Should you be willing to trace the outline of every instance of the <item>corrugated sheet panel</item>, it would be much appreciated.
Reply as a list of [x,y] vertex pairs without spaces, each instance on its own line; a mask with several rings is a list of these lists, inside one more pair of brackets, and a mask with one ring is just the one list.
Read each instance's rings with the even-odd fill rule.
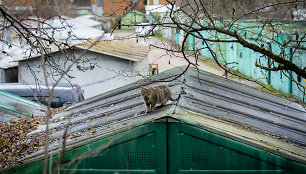
[[[182,76],[177,80],[170,82],[155,82],[162,80],[169,80],[182,72],[185,67],[179,67],[154,76],[149,80],[142,80],[137,82],[94,97],[74,105],[66,110],[53,117],[50,124],[51,138],[50,151],[59,151],[61,146],[61,139],[68,124],[68,130],[67,149],[74,147],[81,146],[99,139],[125,131],[137,126],[152,122],[161,118],[174,118],[183,122],[201,127],[205,127],[209,123],[208,119],[213,120],[212,124],[207,126],[213,131],[219,132],[212,128],[216,124],[232,123],[227,127],[236,127],[234,133],[230,135],[231,139],[245,139],[247,143],[254,145],[263,143],[265,148],[272,149],[277,146],[280,150],[279,153],[286,152],[305,162],[306,155],[302,148],[306,146],[306,113],[303,107],[296,103],[280,98],[223,78],[200,71],[189,69],[186,74]],[[182,95],[178,102],[170,102],[163,108],[158,108],[153,112],[145,114],[146,108],[139,90],[141,86],[154,86],[166,83],[170,87],[174,96]],[[24,160],[43,157],[43,150],[41,150],[25,158]],[[43,134],[46,126],[41,126],[31,134]],[[251,134],[265,137],[265,141],[257,140],[253,137],[246,137]],[[292,143],[297,145],[291,149],[281,150],[290,146]],[[229,136],[227,132],[218,130],[220,133]],[[244,133],[254,129],[250,134],[244,134]],[[285,145],[277,145],[280,140]]]
[[[100,41],[96,41],[98,40],[96,39],[88,41],[87,41],[80,44],[76,45],[77,48],[85,49],[89,49],[91,51],[96,52],[121,58],[134,61],[139,61],[146,57],[149,51],[149,47],[143,45],[137,44],[130,42],[121,41],[117,40],[112,40],[100,39]],[[90,46],[93,45],[92,47]]]
[[44,110],[46,110],[46,106],[42,104],[37,103],[27,99],[10,93],[0,90],[0,113],[1,111],[0,118],[0,122],[7,122],[11,120],[16,119],[21,115],[25,116],[40,115],[44,115]]

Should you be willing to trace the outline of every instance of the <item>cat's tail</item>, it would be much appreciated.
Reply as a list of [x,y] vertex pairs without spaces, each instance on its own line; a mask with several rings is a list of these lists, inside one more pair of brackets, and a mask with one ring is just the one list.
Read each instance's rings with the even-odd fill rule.
[[186,94],[186,93],[183,87],[181,87],[181,91],[178,96],[177,98],[173,98],[171,94],[170,99],[172,101],[178,101],[180,98],[182,94]]
[[180,93],[177,98],[172,98],[174,97],[170,96],[170,100],[173,101],[178,101],[180,99],[181,95]]

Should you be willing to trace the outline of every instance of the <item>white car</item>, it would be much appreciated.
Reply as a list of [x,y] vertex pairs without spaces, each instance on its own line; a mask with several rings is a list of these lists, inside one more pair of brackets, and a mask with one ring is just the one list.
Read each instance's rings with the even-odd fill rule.
[[148,23],[140,23],[139,26],[136,26],[136,31],[135,29],[136,35],[136,36],[140,36],[144,37],[146,36],[150,36],[154,35],[154,28],[155,28],[152,24]]

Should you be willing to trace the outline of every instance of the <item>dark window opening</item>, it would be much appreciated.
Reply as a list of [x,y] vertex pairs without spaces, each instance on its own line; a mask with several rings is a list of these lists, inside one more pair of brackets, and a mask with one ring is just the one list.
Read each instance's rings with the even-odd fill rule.
[[91,0],[75,0],[74,3],[76,6],[83,7],[87,7],[91,5],[90,1],[91,3]]

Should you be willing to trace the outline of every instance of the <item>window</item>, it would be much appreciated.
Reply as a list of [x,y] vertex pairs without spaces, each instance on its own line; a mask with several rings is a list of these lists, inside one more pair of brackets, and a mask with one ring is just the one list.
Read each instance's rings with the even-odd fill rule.
[[99,7],[103,7],[104,2],[102,1],[104,0],[96,0],[96,5]]
[[153,0],[153,5],[159,5],[159,0]]
[[151,75],[157,74],[159,72],[158,69],[158,64],[149,64],[149,68],[150,74]]
[[75,0],[74,3],[76,6],[82,7],[86,7],[91,5],[91,0]]

